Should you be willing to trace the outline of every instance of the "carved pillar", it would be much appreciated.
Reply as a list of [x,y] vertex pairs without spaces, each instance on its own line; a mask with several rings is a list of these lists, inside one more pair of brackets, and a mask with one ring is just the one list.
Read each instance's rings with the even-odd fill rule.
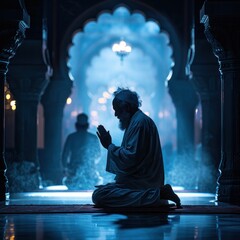
[[[6,74],[8,70],[8,66],[11,58],[15,55],[16,51],[21,44],[25,36],[25,30],[29,27],[30,23],[29,16],[26,11],[23,7],[24,6],[23,1],[15,1],[14,16],[6,14],[9,12],[5,8],[5,16],[3,16],[1,12],[0,19],[0,40],[1,38],[0,45],[0,99],[1,97],[0,104],[0,150],[1,154],[0,163],[0,201],[4,201],[7,199],[8,191],[8,185],[5,173],[6,172],[5,153],[4,154],[5,146],[4,138],[5,136],[5,125],[4,121],[5,117],[4,101],[5,101],[4,91],[4,87],[6,79]],[[13,13],[13,11],[10,12]]]
[[196,184],[196,177],[193,173],[193,170],[197,168],[195,167],[194,152],[194,119],[195,111],[198,101],[198,97],[192,85],[189,81],[185,80],[172,80],[168,82],[169,92],[171,96],[176,109],[177,127],[177,147],[178,155],[176,163],[174,163],[176,170],[179,174],[179,183],[187,188],[195,188]]
[[219,168],[220,174],[217,184],[217,193],[216,197],[218,201],[240,204],[240,43],[240,18],[239,16],[240,2],[231,2],[225,1],[220,3],[218,2],[212,2],[205,2],[201,11],[201,21],[204,25],[206,38],[211,44],[214,54],[218,59],[219,65],[219,69],[221,76],[221,160]]
[[63,113],[64,107],[66,103],[66,99],[70,96],[71,92],[72,85],[72,81],[56,80],[52,79],[49,84],[41,100],[44,110],[45,127],[44,132],[44,161],[43,178],[46,182],[49,181],[49,184],[61,184],[62,175],[60,162],[61,158],[62,142],[62,127]]
[[39,167],[37,145],[37,110],[40,98],[48,82],[45,78],[45,73],[46,69],[45,65],[34,66],[29,65],[27,66],[14,66],[9,68],[9,76],[8,81],[10,89],[16,101],[15,124],[15,143],[16,161],[21,162],[25,161],[32,162],[38,169]]
[[9,67],[8,84],[16,102],[15,121],[15,155],[14,159],[7,159],[7,164],[9,170],[7,176],[9,180],[9,189],[12,193],[38,190],[41,183],[40,180],[40,169],[38,156],[37,139],[37,114],[38,106],[42,94],[45,89],[48,82],[45,77],[46,70],[46,66],[43,61],[42,54],[42,41],[37,39],[26,39],[22,45],[22,46],[14,60]]

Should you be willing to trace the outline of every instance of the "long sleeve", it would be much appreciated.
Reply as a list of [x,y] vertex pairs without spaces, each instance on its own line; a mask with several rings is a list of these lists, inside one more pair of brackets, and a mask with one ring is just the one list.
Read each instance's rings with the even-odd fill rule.
[[158,133],[156,126],[152,120],[140,111],[138,111],[132,118],[129,125],[124,134],[123,140],[121,146],[116,146],[112,144],[108,147],[108,151],[107,160],[106,170],[116,175],[115,181],[121,184],[125,184],[129,187],[136,188],[144,188],[163,185],[164,181],[164,168],[161,148],[160,141]]
[[125,133],[123,142],[121,147],[118,147],[113,144],[110,145],[108,149],[107,166],[107,171],[117,174],[122,174],[127,175],[137,170],[141,160],[140,156],[144,154],[144,151],[146,147],[145,145],[146,143],[144,135],[144,131],[145,130],[140,127],[137,127],[130,129]]

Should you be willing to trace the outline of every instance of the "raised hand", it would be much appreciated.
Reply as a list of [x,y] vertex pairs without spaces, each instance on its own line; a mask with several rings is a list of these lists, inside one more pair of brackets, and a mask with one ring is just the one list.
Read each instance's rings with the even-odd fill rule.
[[103,127],[105,126],[99,125],[97,128],[97,136],[98,136],[101,143],[104,148],[108,149],[108,146],[112,143],[112,139],[110,134],[109,131],[108,131]]

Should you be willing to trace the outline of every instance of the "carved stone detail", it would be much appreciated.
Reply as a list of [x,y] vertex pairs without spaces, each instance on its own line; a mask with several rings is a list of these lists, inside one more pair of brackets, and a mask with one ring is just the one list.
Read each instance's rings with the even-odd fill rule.
[[[21,22],[20,22],[18,28],[16,26],[13,28],[12,29],[8,27],[7,29],[3,29],[1,28],[0,35],[1,39],[4,39],[2,43],[1,45],[0,43],[0,57],[1,61],[3,61],[9,63],[9,60],[15,55],[18,48],[21,44],[25,37],[25,31],[24,24]],[[0,26],[1,27],[2,27],[1,25]]]
[[22,42],[25,37],[25,31],[29,26],[29,16],[24,8],[23,10],[24,5],[22,0],[18,10],[21,12],[24,12],[24,16],[22,16],[22,20],[8,19],[4,19],[4,20],[0,17],[0,65],[0,87],[1,91],[0,96],[1,96],[0,107],[0,134],[1,138],[0,143],[0,150],[1,154],[0,165],[0,200],[5,202],[8,191],[8,184],[7,179],[5,173],[6,173],[5,150],[5,144],[4,140],[5,132],[4,127],[5,111],[4,100],[5,102],[4,95],[4,89],[6,78],[6,74],[8,70],[8,67],[10,59],[13,58],[16,53],[17,48],[21,45]]
[[[240,38],[239,22],[239,18],[237,9],[239,9],[239,3],[235,3],[236,7],[233,2],[225,3],[226,7],[224,14],[218,13],[218,8],[217,3],[208,3],[206,2],[203,7],[201,11],[201,23],[203,23],[205,28],[204,32],[207,39],[211,45],[213,50],[214,55],[220,60],[226,60],[232,58],[239,58],[240,54],[239,50],[240,48],[239,44]],[[236,13],[231,11],[235,7]],[[213,10],[212,13],[210,8],[215,9],[215,14]],[[229,11],[227,11],[229,7]]]
[[233,203],[240,203],[240,174],[239,170],[240,166],[240,148],[239,150],[240,140],[239,134],[240,128],[240,116],[239,105],[240,96],[239,92],[240,84],[240,43],[240,33],[239,29],[240,23],[240,18],[238,12],[240,5],[238,2],[230,2],[225,1],[221,6],[217,3],[205,2],[205,3],[201,11],[202,18],[201,22],[205,25],[205,33],[207,40],[211,43],[214,55],[218,58],[219,66],[219,70],[221,74],[221,146],[222,153],[220,166],[219,167],[220,175],[218,179],[217,193],[216,196],[218,201]]

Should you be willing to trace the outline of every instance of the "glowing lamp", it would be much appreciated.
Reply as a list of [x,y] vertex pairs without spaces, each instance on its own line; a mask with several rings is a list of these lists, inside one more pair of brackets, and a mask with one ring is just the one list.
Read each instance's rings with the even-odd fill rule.
[[131,51],[132,50],[131,46],[127,45],[128,44],[124,41],[122,40],[118,43],[113,44],[112,49],[112,51],[116,53],[120,58],[121,61],[123,61],[123,58],[128,55]]

